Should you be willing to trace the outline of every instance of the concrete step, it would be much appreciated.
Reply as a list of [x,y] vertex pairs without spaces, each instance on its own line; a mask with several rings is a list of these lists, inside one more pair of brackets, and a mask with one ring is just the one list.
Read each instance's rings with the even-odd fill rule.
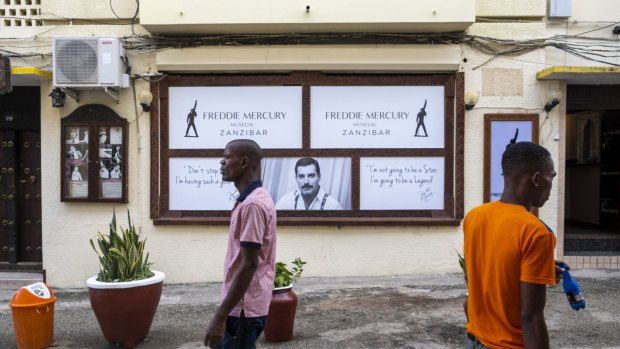
[[41,272],[8,272],[4,271],[0,273],[0,290],[17,290],[22,287],[29,285],[36,282],[43,282],[43,276]]

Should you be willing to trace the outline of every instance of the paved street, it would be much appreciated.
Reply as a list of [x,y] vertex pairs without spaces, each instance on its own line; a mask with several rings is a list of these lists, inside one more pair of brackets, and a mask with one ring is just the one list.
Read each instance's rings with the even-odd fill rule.
[[[294,340],[284,343],[266,343],[262,337],[257,348],[301,349],[313,348],[460,348],[464,335],[462,304],[465,292],[465,286],[461,274],[366,278],[302,278],[295,288],[300,300],[296,321]],[[585,311],[572,311],[560,287],[549,288],[546,314],[553,348],[620,348],[620,273],[598,270],[580,270],[573,273],[582,286],[587,303]],[[214,312],[219,292],[219,284],[166,285],[149,337],[136,348],[204,348],[201,343],[207,321]],[[104,340],[90,306],[85,288],[76,290],[54,290],[58,299],[55,310],[55,348],[114,348]],[[12,291],[0,289],[0,349],[16,349],[11,312],[8,304]]]

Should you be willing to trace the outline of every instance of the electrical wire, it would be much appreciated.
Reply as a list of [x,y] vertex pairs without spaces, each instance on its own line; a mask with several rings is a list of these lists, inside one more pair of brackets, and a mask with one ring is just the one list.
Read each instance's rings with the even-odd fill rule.
[[118,15],[115,11],[112,4],[112,0],[109,0],[109,6],[114,15],[119,19],[125,19],[118,16]]
[[579,36],[585,34],[600,30],[610,27],[615,25],[620,24],[620,22],[617,22],[604,26],[600,28],[593,29],[579,34],[577,34],[574,36]]
[[[139,2],[136,0],[137,6],[131,22],[132,35],[122,38],[124,48],[128,51],[139,52],[143,53],[163,50],[209,46],[243,46],[266,45],[318,45],[351,44],[396,45],[401,44],[416,45],[463,45],[493,57],[474,69],[478,68],[499,57],[512,56],[519,56],[529,52],[549,47],[554,48],[583,59],[614,66],[620,66],[613,61],[620,57],[620,48],[616,39],[584,36],[587,32],[576,35],[557,35],[550,37],[525,40],[513,40],[473,35],[460,32],[426,34],[404,33],[293,33],[271,34],[217,34],[198,37],[170,37],[143,35],[136,34],[135,27],[139,10]],[[19,53],[10,51],[6,49],[0,49],[10,57],[26,57],[42,55],[41,53]]]

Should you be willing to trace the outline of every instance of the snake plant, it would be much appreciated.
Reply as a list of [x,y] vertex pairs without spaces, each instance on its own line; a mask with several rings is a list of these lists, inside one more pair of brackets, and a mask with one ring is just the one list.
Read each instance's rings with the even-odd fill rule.
[[128,221],[128,228],[117,228],[115,212],[113,212],[112,220],[109,224],[109,231],[108,235],[98,232],[96,236],[97,248],[93,239],[90,239],[90,243],[93,249],[99,258],[100,266],[100,270],[98,274],[97,281],[106,282],[121,282],[145,279],[154,275],[150,268],[153,264],[149,262],[149,254],[145,252],[145,247],[146,239],[140,241],[140,236],[136,231],[135,227],[131,222],[129,211],[127,209]]

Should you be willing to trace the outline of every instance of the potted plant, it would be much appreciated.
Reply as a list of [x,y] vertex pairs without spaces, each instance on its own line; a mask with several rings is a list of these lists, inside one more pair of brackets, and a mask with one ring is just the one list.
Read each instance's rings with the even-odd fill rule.
[[457,251],[459,266],[460,266],[464,277],[466,285],[467,283],[467,279],[466,262],[464,256],[462,255]]
[[165,276],[162,272],[151,270],[152,264],[149,260],[149,254],[144,252],[146,240],[141,240],[131,220],[128,209],[128,229],[117,228],[115,212],[109,226],[109,231],[108,235],[97,232],[96,243],[91,239],[90,244],[99,257],[100,269],[99,273],[87,280],[91,305],[104,336],[110,343],[120,345],[126,348],[132,348],[147,336],[159,302]]
[[[464,278],[466,286],[467,286],[468,281],[466,267],[466,261],[464,256],[462,255],[457,251],[459,265],[463,273]],[[463,309],[467,319],[468,319],[468,294],[466,291],[465,298],[465,299],[463,303]]]
[[303,267],[306,263],[298,257],[292,263],[294,267],[289,268],[284,262],[276,262],[273,294],[267,317],[267,323],[264,331],[266,340],[273,342],[289,341],[293,336],[294,321],[298,300],[297,295],[292,291],[292,286],[302,274]]

